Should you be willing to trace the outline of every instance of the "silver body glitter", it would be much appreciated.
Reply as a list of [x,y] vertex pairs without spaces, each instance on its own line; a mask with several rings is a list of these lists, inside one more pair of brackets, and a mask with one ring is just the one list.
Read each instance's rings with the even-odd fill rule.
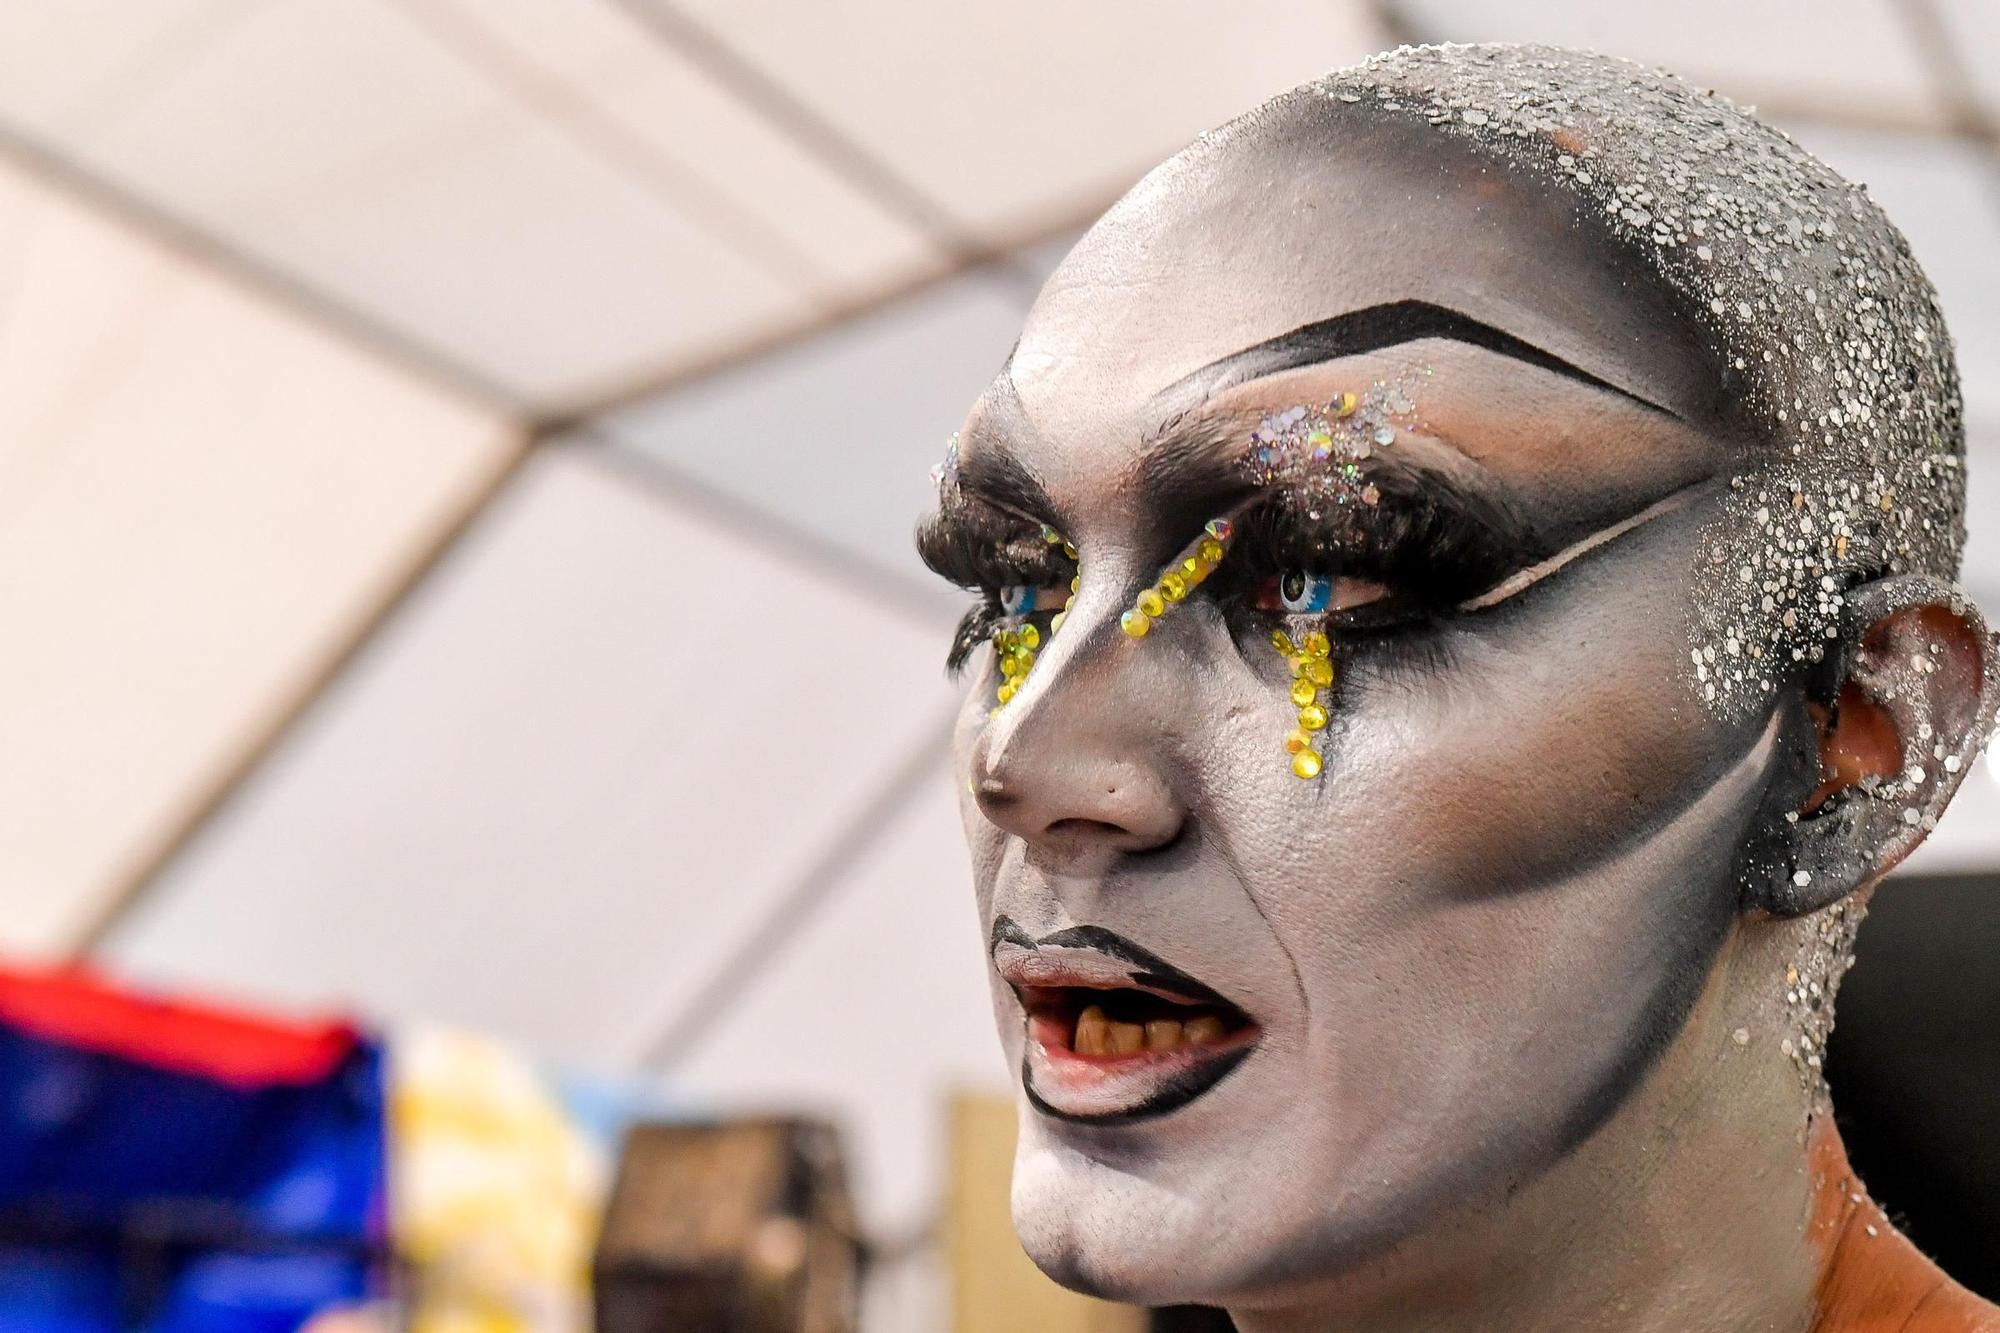
[[1934,293],[1900,233],[1860,187],[1847,182],[1784,135],[1721,97],[1632,62],[1550,47],[1454,45],[1398,49],[1328,76],[1315,86],[1328,97],[1414,118],[1479,147],[1515,174],[1574,194],[1639,254],[1711,334],[1746,436],[1742,473],[1732,478],[1727,517],[1704,531],[1690,668],[1697,694],[1719,711],[1749,711],[1792,670],[1821,658],[1839,623],[1844,589],[1867,578],[1911,571],[1956,579],[1963,538],[1963,420],[1956,366]]

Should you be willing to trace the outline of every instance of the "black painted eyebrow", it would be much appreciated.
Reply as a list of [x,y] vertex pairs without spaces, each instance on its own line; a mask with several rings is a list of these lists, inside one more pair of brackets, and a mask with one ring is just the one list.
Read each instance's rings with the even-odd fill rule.
[[1155,399],[1180,401],[1198,389],[1197,402],[1228,388],[1272,374],[1430,338],[1440,338],[1473,345],[1617,395],[1657,413],[1675,416],[1670,410],[1505,331],[1448,308],[1423,301],[1410,300],[1367,307],[1302,326],[1214,361],[1169,385]]

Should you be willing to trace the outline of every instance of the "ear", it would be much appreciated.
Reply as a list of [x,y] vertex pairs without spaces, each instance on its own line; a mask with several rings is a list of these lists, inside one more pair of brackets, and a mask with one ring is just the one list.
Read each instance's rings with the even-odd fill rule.
[[1819,739],[1820,783],[1796,811],[1787,811],[1778,854],[1749,878],[1748,905],[1785,917],[1816,911],[1879,879],[1918,846],[1942,814],[1991,732],[2000,702],[2000,654],[1982,616],[1955,588],[1928,576],[1896,576],[1865,584],[1846,595],[1838,649],[1821,680],[1825,704],[1810,704]]

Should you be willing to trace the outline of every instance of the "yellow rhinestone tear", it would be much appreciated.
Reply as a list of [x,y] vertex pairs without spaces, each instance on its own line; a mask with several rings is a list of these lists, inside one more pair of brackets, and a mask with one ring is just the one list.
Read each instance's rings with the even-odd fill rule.
[[[991,639],[1001,680],[989,716],[996,715],[1019,693],[1044,642],[1044,632],[1032,620],[996,627]],[[1076,549],[1054,528],[1044,525],[1041,530],[1042,539],[1050,546],[1060,545],[1074,559]],[[1048,635],[1053,636],[1064,624],[1068,613],[1067,606],[1054,614],[1049,623]],[[1072,597],[1076,595],[1080,587],[1080,573],[1069,582]]]
[[1041,641],[1040,631],[1032,624],[1025,624],[1018,627],[1004,626],[995,631],[992,641],[1002,681],[996,692],[996,702],[990,713],[997,713],[1015,697],[1031,669]]
[[1329,725],[1330,714],[1320,693],[1331,686],[1334,678],[1331,660],[1331,641],[1322,631],[1311,631],[1297,644],[1281,630],[1272,630],[1271,642],[1275,650],[1287,658],[1293,678],[1290,687],[1290,698],[1296,710],[1298,725],[1284,737],[1284,750],[1289,755],[1292,772],[1304,781],[1320,776],[1324,760],[1314,746],[1316,736]]
[[1142,638],[1150,631],[1155,621],[1169,612],[1205,581],[1227,553],[1227,545],[1233,534],[1233,526],[1229,519],[1216,518],[1204,525],[1203,534],[1175,557],[1155,583],[1139,592],[1132,608],[1121,615],[1121,628],[1130,638]]

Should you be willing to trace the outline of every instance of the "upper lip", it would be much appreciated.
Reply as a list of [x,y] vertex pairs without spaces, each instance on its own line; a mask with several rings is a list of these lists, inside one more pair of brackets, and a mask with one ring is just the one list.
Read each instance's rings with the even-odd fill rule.
[[1187,1004],[1209,1005],[1242,1012],[1241,1007],[1208,985],[1130,939],[1104,927],[1089,925],[1071,926],[1036,938],[1006,915],[995,919],[988,949],[998,974],[1018,991],[1025,988],[1073,987],[1107,989],[1134,988]]

